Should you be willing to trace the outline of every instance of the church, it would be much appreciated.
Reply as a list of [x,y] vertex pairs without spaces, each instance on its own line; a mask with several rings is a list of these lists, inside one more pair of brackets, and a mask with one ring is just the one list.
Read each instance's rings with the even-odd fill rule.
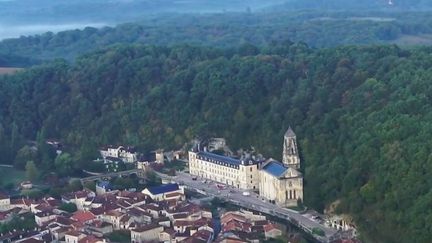
[[296,206],[298,201],[299,200],[303,201],[303,175],[298,171],[300,168],[300,159],[297,146],[296,135],[290,127],[284,135],[283,158],[283,163],[273,160],[269,160],[262,165],[259,171],[260,175],[259,194],[263,197],[276,204],[285,207]]
[[303,199],[303,177],[299,170],[301,164],[297,146],[296,135],[290,127],[286,132],[284,136],[283,156],[282,163],[272,159],[264,160],[257,159],[253,156],[243,156],[239,159],[212,153],[205,148],[201,149],[199,146],[195,146],[189,153],[189,170],[190,174],[246,190],[258,190],[260,196],[280,206],[285,207],[296,206],[298,201]]

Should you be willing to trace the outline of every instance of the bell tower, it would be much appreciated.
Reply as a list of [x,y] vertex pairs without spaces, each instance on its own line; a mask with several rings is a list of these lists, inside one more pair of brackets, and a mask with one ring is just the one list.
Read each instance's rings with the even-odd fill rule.
[[283,163],[286,167],[290,166],[296,168],[294,169],[299,169],[300,167],[300,161],[297,144],[296,137],[296,135],[293,130],[289,127],[284,136],[283,157]]

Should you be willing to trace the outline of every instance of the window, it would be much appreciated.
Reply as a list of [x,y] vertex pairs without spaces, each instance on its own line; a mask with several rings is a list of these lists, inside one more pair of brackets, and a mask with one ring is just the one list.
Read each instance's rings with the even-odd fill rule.
[[250,167],[250,171],[252,172],[252,167]]

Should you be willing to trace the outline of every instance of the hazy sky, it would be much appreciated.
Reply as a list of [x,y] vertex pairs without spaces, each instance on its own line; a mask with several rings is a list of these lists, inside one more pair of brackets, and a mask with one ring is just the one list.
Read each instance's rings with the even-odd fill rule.
[[22,35],[29,35],[38,34],[50,31],[55,32],[72,29],[81,29],[87,26],[95,27],[99,27],[127,22],[139,21],[148,16],[154,14],[177,11],[184,12],[212,12],[233,11],[245,11],[250,6],[253,10],[270,5],[283,2],[285,0],[86,0],[4,0],[0,0],[0,39],[18,37]]

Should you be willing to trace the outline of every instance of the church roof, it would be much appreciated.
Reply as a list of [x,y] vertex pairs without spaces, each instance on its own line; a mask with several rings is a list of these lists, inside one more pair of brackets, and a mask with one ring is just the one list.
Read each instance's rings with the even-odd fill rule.
[[275,161],[271,161],[265,165],[263,165],[265,166],[261,169],[272,175],[276,177],[280,177],[286,172],[287,168],[283,166],[280,162]]
[[285,137],[295,137],[296,135],[292,129],[293,128],[289,127],[285,134]]

